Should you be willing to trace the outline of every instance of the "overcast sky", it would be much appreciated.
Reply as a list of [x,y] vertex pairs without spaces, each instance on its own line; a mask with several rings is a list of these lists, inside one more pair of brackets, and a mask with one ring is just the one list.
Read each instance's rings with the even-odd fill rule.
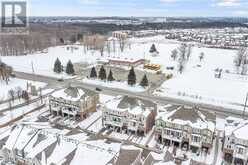
[[29,0],[29,12],[31,16],[204,16],[202,17],[211,16],[248,16],[248,0]]

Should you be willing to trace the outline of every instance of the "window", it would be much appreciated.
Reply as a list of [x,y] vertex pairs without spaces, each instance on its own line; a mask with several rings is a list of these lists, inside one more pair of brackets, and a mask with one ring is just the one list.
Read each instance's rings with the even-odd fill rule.
[[121,120],[122,119],[118,118],[113,117],[112,120],[115,122],[121,122]]
[[192,136],[192,141],[195,142],[200,142],[200,137],[196,136]]
[[244,149],[239,147],[238,150],[238,154],[244,154]]

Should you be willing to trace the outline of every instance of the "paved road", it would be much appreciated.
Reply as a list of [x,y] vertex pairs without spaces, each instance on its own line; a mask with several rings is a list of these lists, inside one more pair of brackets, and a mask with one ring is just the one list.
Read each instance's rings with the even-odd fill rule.
[[[151,94],[150,90],[148,90],[149,92],[143,92],[139,93],[125,90],[108,87],[104,87],[92,84],[87,84],[75,79],[71,79],[65,80],[62,82],[57,81],[58,79],[46,76],[44,76],[32,74],[20,72],[14,72],[17,78],[20,78],[34,81],[38,81],[47,83],[49,87],[53,87],[58,88],[64,87],[70,84],[74,86],[77,86],[92,90],[99,88],[103,90],[102,92],[103,94],[112,95],[126,95],[134,97],[137,97],[142,99],[151,100],[158,103],[167,104],[179,105],[194,106],[197,104],[193,102],[187,101],[186,101],[182,99],[177,99],[169,97],[153,96]],[[243,113],[242,111],[238,111],[234,109],[229,108],[225,108],[221,106],[216,106],[209,104],[203,104],[201,103],[196,105],[203,110],[204,111],[214,112],[219,115],[223,116],[227,116],[231,115],[237,117],[243,117]],[[244,117],[248,117],[248,113],[246,112]]]

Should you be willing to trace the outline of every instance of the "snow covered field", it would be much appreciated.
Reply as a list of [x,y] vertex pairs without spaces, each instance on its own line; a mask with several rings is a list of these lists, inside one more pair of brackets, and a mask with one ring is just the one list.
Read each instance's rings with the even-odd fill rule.
[[[165,69],[172,66],[177,67],[177,62],[171,59],[171,51],[179,46],[179,42],[175,41],[167,40],[162,36],[154,36],[156,37],[138,38],[131,38],[123,53],[118,49],[114,52],[108,53],[106,50],[102,58],[99,51],[91,51],[85,52],[83,46],[76,45],[74,50],[67,50],[66,45],[48,49],[48,53],[16,57],[3,57],[2,61],[14,67],[15,70],[32,73],[32,68],[31,64],[33,61],[35,73],[50,76],[61,77],[63,75],[57,75],[53,73],[53,69],[54,61],[58,56],[64,66],[68,60],[72,60],[73,63],[80,62],[95,63],[99,58],[108,59],[134,59],[145,58],[156,64],[161,64],[163,72],[168,73],[172,72],[174,75],[172,79],[165,82],[159,90],[154,93],[155,95],[179,98],[200,103],[208,103],[216,105],[222,105],[237,109],[242,109],[241,107],[244,102],[248,87],[247,82],[237,80],[228,78],[229,79],[216,79],[214,76],[214,70],[217,68],[233,71],[235,69],[233,64],[234,56],[238,53],[234,50],[229,50],[210,48],[193,47],[191,57],[186,66],[185,71],[181,75],[176,71],[169,71]],[[150,47],[154,43],[159,52],[159,56],[154,57],[149,54]],[[206,55],[201,63],[198,57],[202,51]],[[112,84],[108,87],[116,88],[121,86]],[[90,83],[99,84],[94,82],[90,82],[86,80]]]
[[42,88],[46,86],[46,84],[44,83],[38,82],[34,82],[21,79],[13,78],[11,78],[8,85],[7,85],[5,81],[1,81],[0,79],[0,100],[6,100],[8,97],[8,91],[11,90],[15,90],[15,89],[20,87],[21,88],[24,90],[26,90],[27,86],[27,83],[31,83],[37,87],[38,88]]
[[73,63],[77,62],[84,61],[91,63],[95,61],[96,60],[96,56],[92,56],[92,52],[88,51],[85,55],[82,46],[74,46],[73,45],[74,49],[67,50],[67,46],[59,46],[57,47],[53,47],[48,49],[47,53],[38,53],[31,55],[24,56],[20,56],[2,57],[2,60],[6,63],[12,66],[15,70],[28,73],[33,73],[32,66],[33,62],[34,72],[37,74],[43,75],[60,78],[62,77],[64,78],[71,77],[65,74],[57,74],[53,72],[54,63],[57,58],[59,58],[62,63],[63,66],[66,66],[67,63],[70,59]]

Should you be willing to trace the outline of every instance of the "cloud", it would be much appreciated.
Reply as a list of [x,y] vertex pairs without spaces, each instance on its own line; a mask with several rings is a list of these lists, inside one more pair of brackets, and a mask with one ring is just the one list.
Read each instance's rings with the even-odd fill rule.
[[217,0],[217,2],[212,6],[218,6],[227,7],[240,6],[241,4],[240,0]]

